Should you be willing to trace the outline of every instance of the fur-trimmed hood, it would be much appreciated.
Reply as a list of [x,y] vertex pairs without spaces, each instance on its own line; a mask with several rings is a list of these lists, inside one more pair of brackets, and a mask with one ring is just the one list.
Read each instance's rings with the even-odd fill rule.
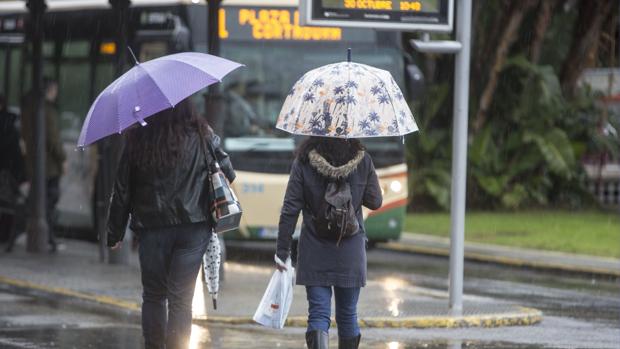
[[344,178],[348,177],[351,173],[355,171],[361,161],[364,159],[365,153],[364,151],[359,151],[354,158],[342,166],[336,167],[332,165],[323,157],[315,150],[311,150],[308,155],[309,164],[315,169],[322,175],[329,178],[338,179]]

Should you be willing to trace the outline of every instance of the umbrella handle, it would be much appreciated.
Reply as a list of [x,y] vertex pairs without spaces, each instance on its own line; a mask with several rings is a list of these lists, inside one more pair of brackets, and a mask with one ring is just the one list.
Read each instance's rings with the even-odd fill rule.
[[351,48],[348,48],[347,51],[347,62],[351,62],[351,55],[352,54],[351,50],[352,52]]

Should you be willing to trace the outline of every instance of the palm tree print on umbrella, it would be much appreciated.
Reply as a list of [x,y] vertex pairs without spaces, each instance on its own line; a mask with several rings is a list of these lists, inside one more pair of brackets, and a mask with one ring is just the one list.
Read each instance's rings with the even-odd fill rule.
[[294,134],[349,138],[391,136],[397,136],[417,131],[417,125],[401,91],[389,72],[353,62],[343,62],[320,67],[306,73],[294,85],[284,103],[276,127]]

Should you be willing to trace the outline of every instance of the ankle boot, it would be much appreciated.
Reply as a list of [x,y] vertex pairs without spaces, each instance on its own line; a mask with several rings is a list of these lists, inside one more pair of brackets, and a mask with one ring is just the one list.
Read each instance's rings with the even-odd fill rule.
[[328,349],[329,345],[329,336],[326,332],[319,330],[314,331],[306,332],[306,341],[308,349]]
[[347,338],[339,338],[338,347],[340,349],[358,349],[361,338],[361,334],[355,337]]

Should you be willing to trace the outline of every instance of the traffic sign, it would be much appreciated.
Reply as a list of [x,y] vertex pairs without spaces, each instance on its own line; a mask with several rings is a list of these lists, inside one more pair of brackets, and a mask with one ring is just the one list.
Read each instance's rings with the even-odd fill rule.
[[302,25],[372,28],[393,30],[435,32],[451,32],[453,28],[453,0],[324,0],[300,0],[300,18]]

